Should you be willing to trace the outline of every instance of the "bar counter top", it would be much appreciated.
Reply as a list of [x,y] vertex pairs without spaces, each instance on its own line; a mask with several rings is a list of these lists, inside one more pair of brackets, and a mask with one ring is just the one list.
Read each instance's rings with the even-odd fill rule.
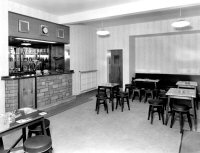
[[1,80],[11,80],[24,79],[29,78],[40,77],[49,76],[56,75],[69,74],[74,73],[74,70],[68,70],[70,71],[62,72],[63,73],[57,72],[50,72],[49,74],[41,75],[32,74],[24,75],[10,76],[3,76],[2,75]]

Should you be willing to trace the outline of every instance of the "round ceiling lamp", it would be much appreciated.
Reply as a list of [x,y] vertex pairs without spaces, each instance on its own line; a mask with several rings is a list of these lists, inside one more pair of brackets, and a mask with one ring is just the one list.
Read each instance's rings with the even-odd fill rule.
[[103,24],[103,22],[101,22],[101,28],[98,30],[97,30],[96,34],[99,36],[106,36],[110,35],[110,32],[109,31],[104,29]]
[[[171,25],[172,27],[177,28],[182,28],[190,26],[190,22],[184,19],[182,19],[178,19],[178,20],[173,22]],[[181,7],[180,9],[180,18],[181,18]]]
[[110,34],[110,32],[106,30],[98,30],[96,33],[97,35],[102,36],[106,36]]
[[177,28],[181,28],[186,27],[190,25],[190,22],[183,19],[179,19],[181,20],[178,20],[172,23],[171,26]]

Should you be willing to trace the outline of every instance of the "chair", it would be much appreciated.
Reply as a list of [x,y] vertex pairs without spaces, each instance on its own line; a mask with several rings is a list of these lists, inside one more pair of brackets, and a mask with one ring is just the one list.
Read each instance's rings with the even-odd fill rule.
[[172,104],[172,116],[171,121],[170,128],[172,128],[174,121],[175,113],[178,113],[180,118],[180,133],[184,132],[183,131],[183,127],[184,123],[183,115],[186,114],[188,119],[189,127],[190,125],[190,130],[192,130],[192,124],[190,114],[189,110],[190,112],[190,107],[186,105],[180,103],[174,102],[176,103]]
[[[31,134],[40,135],[42,134],[41,123],[37,123],[35,124],[34,124],[28,127],[28,137],[31,137],[33,135]],[[46,130],[47,135],[51,137],[50,128],[50,121],[48,119],[44,119],[45,130]]]
[[123,91],[119,92],[118,96],[117,97],[116,110],[119,104],[120,106],[121,104],[121,111],[123,112],[124,107],[124,103],[126,102],[128,106],[129,111],[130,109],[129,98],[129,94],[126,92],[121,92]]
[[149,106],[148,116],[148,120],[149,120],[151,116],[151,124],[153,124],[153,121],[154,113],[157,112],[159,116],[159,121],[161,116],[162,120],[162,121],[164,125],[164,110],[163,101],[159,99],[150,99],[148,100]]
[[38,136],[31,137],[26,140],[23,145],[24,151],[27,153],[51,153],[52,151],[52,142],[50,137],[45,135],[36,135]]
[[96,97],[97,98],[96,101],[96,106],[95,110],[97,111],[97,114],[99,114],[99,111],[100,105],[104,105],[104,108],[107,112],[108,114],[108,106],[107,102],[108,96],[107,98],[106,88],[100,87],[98,87],[98,89]]

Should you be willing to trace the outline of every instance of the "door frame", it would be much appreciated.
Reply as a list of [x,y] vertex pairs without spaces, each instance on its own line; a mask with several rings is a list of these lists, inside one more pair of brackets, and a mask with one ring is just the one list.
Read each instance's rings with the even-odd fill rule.
[[110,49],[108,50],[107,51],[107,82],[110,82],[109,74],[110,68],[111,52],[114,51],[121,51],[121,54],[122,58],[121,56],[122,60],[122,68],[121,66],[122,70],[121,73],[122,73],[121,75],[122,79],[121,77],[122,81],[122,89],[123,87],[123,49]]

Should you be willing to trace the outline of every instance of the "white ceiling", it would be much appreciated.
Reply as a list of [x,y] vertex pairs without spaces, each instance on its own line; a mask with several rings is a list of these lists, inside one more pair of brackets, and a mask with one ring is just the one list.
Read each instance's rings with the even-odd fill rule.
[[170,11],[175,9],[184,8],[190,6],[196,6],[196,5],[200,6],[200,0],[7,0],[10,2],[16,3],[33,9],[42,11],[49,14],[54,15],[57,17],[59,23],[63,24],[80,23],[100,20],[104,19],[112,19],[118,17],[126,17],[130,15],[147,14],[164,11]]
[[138,0],[8,0],[10,1],[22,4],[39,10],[50,13],[50,14],[59,15],[57,16],[64,15],[74,13],[91,10],[96,9],[113,6],[114,5],[118,5],[127,3],[131,2],[140,1]]

